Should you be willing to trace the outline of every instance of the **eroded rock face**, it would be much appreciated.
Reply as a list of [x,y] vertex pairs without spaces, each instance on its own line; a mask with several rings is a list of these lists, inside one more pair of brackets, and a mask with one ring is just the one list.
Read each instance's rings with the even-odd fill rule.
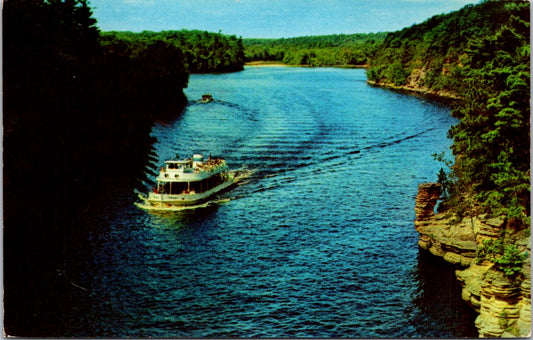
[[522,281],[506,277],[503,273],[490,268],[485,274],[481,282],[480,299],[481,305],[479,310],[480,314],[475,321],[481,337],[522,336],[527,336],[530,330],[531,307],[530,292],[525,288],[530,286],[530,280]]
[[428,220],[430,217],[434,216],[434,209],[441,192],[441,185],[437,183],[423,183],[419,185],[418,192],[416,199],[415,204],[416,221],[420,221],[420,222]]
[[[419,233],[419,246],[433,254],[441,257],[448,262],[462,266],[464,269],[456,271],[456,275],[462,286],[462,298],[479,313],[476,323],[480,337],[526,337],[531,335],[531,267],[529,258],[525,261],[522,272],[515,277],[510,278],[494,268],[492,262],[486,261],[476,264],[476,249],[484,240],[491,239],[495,240],[503,236],[505,230],[506,234],[516,232],[504,218],[487,218],[483,216],[464,219],[458,222],[443,214],[434,214],[434,208],[439,196],[440,188],[439,184],[425,183],[420,185],[416,200],[415,211],[416,215],[415,228]],[[531,242],[530,237],[514,236],[513,243],[522,251],[531,252]]]
[[476,244],[474,240],[474,233],[471,225],[463,222],[455,224],[450,224],[450,219],[440,215],[437,215],[430,219],[423,224],[416,224],[416,229],[420,234],[418,243],[421,248],[427,250],[434,255],[442,257],[448,262],[466,267],[472,263],[476,255]]
[[437,256],[443,257],[447,261],[451,263],[466,266],[470,265],[475,256],[476,249],[474,227],[468,220],[453,224],[450,222],[450,218],[442,214],[434,215],[434,208],[440,195],[440,184],[434,183],[424,183],[419,186],[415,206],[415,215],[416,213],[415,227],[419,234],[419,246]]
[[475,263],[466,269],[456,271],[456,278],[460,281],[462,288],[462,297],[476,312],[480,313],[481,301],[481,291],[482,279],[484,275],[490,268],[493,264],[477,265]]
[[[479,313],[475,323],[481,337],[529,337],[531,332],[531,271],[530,258],[523,263],[522,271],[516,277],[507,277],[503,272],[496,270],[491,262],[483,262],[480,266],[474,263],[469,267],[463,270],[457,270],[456,275],[462,286],[462,298]],[[530,249],[530,242],[523,249]]]
[[[521,285],[521,298],[520,302],[521,308],[519,313],[519,317],[516,323],[513,328],[514,331],[513,334],[516,334],[521,337],[531,337],[531,322],[532,318],[531,309],[531,277],[524,279]],[[502,336],[506,337],[507,335],[505,332]]]

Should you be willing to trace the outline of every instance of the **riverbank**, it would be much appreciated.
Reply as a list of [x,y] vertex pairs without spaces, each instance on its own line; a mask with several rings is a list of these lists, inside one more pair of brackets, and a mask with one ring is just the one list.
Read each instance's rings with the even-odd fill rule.
[[288,65],[278,61],[254,61],[250,62],[246,62],[244,65],[246,68],[247,66],[252,67],[271,67],[275,66],[276,67],[283,66],[287,67],[290,66],[294,66],[292,65]]
[[[372,86],[385,88],[419,94],[426,96],[431,96],[446,99],[459,100],[464,99],[455,93],[441,90],[437,91],[430,90],[429,88],[422,88],[417,86],[416,84],[404,85],[399,86],[392,83],[378,82],[367,79],[367,83]],[[323,66],[297,65],[291,65],[278,61],[253,61],[244,63],[244,67],[323,67],[346,68],[352,68],[357,69],[370,67],[366,64],[362,65],[345,65]]]
[[288,64],[278,61],[253,61],[251,62],[247,62],[243,65],[245,66],[254,67],[312,67],[321,68],[325,67],[342,68],[366,68],[369,66],[367,65],[340,65],[322,66],[302,65],[304,64],[294,65]]
[[477,258],[478,250],[486,240],[497,240],[503,237],[506,244],[513,244],[522,253],[531,254],[531,242],[528,230],[503,218],[491,218],[480,216],[454,221],[454,216],[444,213],[434,214],[434,208],[440,195],[440,185],[435,183],[424,183],[419,186],[415,207],[416,218],[414,227],[420,235],[418,243],[420,248],[457,266],[456,277],[462,285],[462,299],[479,314],[475,322],[480,337],[526,337],[531,335],[531,265],[529,256],[523,263],[520,271],[517,275],[509,277],[495,267],[493,262]]
[[371,80],[367,80],[367,83],[372,86],[388,88],[396,90],[403,91],[425,95],[432,96],[440,97],[450,99],[459,100],[464,99],[455,93],[448,91],[438,90],[440,91],[434,91],[424,87],[424,88],[419,87],[413,84],[407,85],[403,85],[399,86],[392,83],[378,82]]

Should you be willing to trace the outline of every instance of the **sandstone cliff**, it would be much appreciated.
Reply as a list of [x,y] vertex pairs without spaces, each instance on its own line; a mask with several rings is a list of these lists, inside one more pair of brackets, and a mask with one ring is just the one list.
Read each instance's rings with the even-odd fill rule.
[[447,261],[463,268],[456,271],[456,275],[462,286],[462,298],[479,313],[475,323],[481,337],[521,337],[530,336],[531,330],[531,268],[529,256],[524,262],[522,269],[517,275],[509,277],[495,267],[493,263],[486,260],[482,261],[476,261],[476,251],[484,240],[496,240],[503,237],[509,242],[517,246],[520,251],[530,254],[531,244],[528,232],[501,218],[487,218],[483,216],[468,218],[452,222],[452,217],[445,214],[434,214],[434,209],[440,194],[440,185],[435,183],[425,183],[420,185],[416,200],[415,209],[416,216],[415,227],[419,234],[419,246],[433,254],[442,257]]

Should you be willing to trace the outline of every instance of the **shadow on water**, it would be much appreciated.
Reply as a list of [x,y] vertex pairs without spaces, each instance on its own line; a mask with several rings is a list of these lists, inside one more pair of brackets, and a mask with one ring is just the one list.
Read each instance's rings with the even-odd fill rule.
[[456,280],[455,271],[459,268],[446,262],[442,259],[432,255],[421,249],[418,256],[418,264],[415,274],[415,281],[419,283],[417,293],[413,299],[413,306],[409,308],[408,313],[412,315],[411,322],[418,334],[424,334],[424,337],[445,337],[449,338],[462,337],[478,337],[478,332],[474,325],[477,313],[462,300],[460,283]]
[[52,103],[39,102],[7,113],[12,117],[16,117],[17,127],[6,132],[4,139],[4,323],[7,332],[21,336],[39,337],[62,336],[70,333],[75,322],[70,319],[86,306],[91,298],[89,290],[78,282],[93,254],[88,234],[95,228],[82,218],[101,197],[106,190],[117,190],[113,183],[120,182],[121,188],[143,188],[151,174],[146,172],[147,167],[154,169],[155,157],[153,147],[155,140],[150,134],[154,119],[170,119],[181,114],[185,105],[182,98],[167,104],[136,106],[124,98],[117,99],[110,105],[100,103],[76,112],[71,112]]
[[197,208],[186,209],[179,211],[160,211],[146,212],[149,216],[151,223],[156,227],[162,229],[181,229],[199,224],[211,215],[215,214],[218,209],[218,204],[209,204],[211,205],[196,207]]

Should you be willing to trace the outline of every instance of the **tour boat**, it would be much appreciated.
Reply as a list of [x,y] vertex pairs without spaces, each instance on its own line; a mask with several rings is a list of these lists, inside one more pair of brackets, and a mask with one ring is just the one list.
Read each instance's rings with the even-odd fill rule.
[[202,103],[208,103],[213,101],[212,95],[210,94],[205,94],[203,95],[202,96],[202,100],[201,98]]
[[159,174],[156,179],[157,184],[148,195],[138,194],[144,203],[135,203],[138,207],[149,210],[163,210],[196,205],[206,202],[217,193],[236,183],[235,173],[229,171],[224,159],[216,158],[211,158],[211,156],[205,161],[203,154],[194,154],[192,158],[181,160],[169,160],[165,162],[165,166],[161,168]]

